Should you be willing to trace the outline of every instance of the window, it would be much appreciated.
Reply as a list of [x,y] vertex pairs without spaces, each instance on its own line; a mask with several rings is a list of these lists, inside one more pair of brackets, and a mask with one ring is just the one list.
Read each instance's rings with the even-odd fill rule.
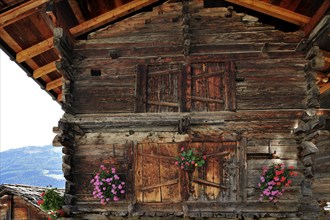
[[177,64],[149,65],[142,65],[138,66],[137,82],[136,87],[136,112],[166,112],[213,111],[236,110],[235,87],[235,69],[234,62],[221,62],[219,63],[195,63],[185,66]]

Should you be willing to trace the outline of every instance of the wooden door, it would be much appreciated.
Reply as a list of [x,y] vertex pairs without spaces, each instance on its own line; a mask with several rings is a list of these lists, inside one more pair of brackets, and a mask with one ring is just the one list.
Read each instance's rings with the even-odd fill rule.
[[135,194],[137,202],[175,202],[181,200],[180,190],[180,175],[179,170],[175,163],[179,150],[179,144],[163,144],[151,143],[141,144],[137,144],[135,172]]

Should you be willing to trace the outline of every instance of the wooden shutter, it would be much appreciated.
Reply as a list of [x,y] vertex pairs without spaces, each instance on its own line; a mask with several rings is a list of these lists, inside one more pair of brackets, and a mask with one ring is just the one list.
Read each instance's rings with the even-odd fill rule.
[[167,144],[147,143],[145,144],[138,144],[136,153],[135,186],[136,198],[137,202],[173,202],[181,200],[180,190],[180,175],[178,167],[174,164],[178,155],[178,144]]
[[136,96],[137,96],[136,103],[136,112],[178,112],[180,109],[179,98],[181,94],[179,87],[179,85],[181,74],[180,65],[176,64],[166,64],[162,65],[138,65],[137,83]]
[[185,111],[214,111],[231,110],[235,110],[236,106],[235,91],[235,67],[233,62],[223,62],[221,63],[194,63],[186,67],[186,77],[185,93],[186,99],[185,97],[186,102],[184,107]]

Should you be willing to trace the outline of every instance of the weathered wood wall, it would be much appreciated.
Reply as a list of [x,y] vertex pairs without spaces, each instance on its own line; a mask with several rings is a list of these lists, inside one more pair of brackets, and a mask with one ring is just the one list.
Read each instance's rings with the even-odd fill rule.
[[[200,4],[195,5],[191,4],[189,11],[185,12],[180,4],[164,4],[151,12],[138,14],[90,35],[90,39],[79,41],[74,50],[76,56],[73,92],[74,99],[72,105],[76,113],[109,113],[142,111],[139,107],[141,100],[146,106],[143,111],[205,111],[263,109],[291,109],[304,108],[306,88],[304,70],[305,60],[303,54],[293,51],[302,36],[300,32],[294,33],[284,33],[273,29],[273,27],[254,22],[244,21],[244,14],[234,14],[230,17],[226,17],[227,12],[225,8],[204,9]],[[189,54],[184,56],[184,51],[189,49]],[[182,18],[184,13],[189,20]],[[223,90],[213,85],[220,85]]]
[[[298,145],[294,131],[307,106],[307,86],[304,69],[306,61],[303,53],[294,51],[302,36],[301,32],[284,33],[250,19],[242,14],[231,13],[224,8],[205,9],[194,1],[190,3],[166,3],[148,12],[138,14],[89,35],[89,39],[80,41],[75,45],[74,79],[69,88],[73,96],[71,106],[76,115],[65,115],[61,121],[61,133],[57,138],[65,147],[63,164],[65,176],[67,180],[66,195],[67,210],[78,216],[101,212],[105,215],[170,216],[253,218],[267,216],[297,219],[300,214],[301,182],[304,178],[303,171],[304,167],[300,161]],[[293,184],[282,197],[278,205],[258,201],[260,191],[257,186],[262,167],[274,162],[281,162],[295,166],[298,176],[293,179]],[[127,189],[126,200],[102,206],[92,196],[92,187],[89,183],[94,171],[101,163],[115,166],[127,179]],[[179,153],[180,146],[190,142],[195,146],[202,146],[208,155],[207,166],[195,173],[194,191],[194,202],[186,201],[185,177],[174,164],[175,158]],[[225,151],[231,149],[233,160],[210,156]],[[223,162],[232,161],[233,171],[226,177]],[[231,186],[229,195],[221,194],[228,179]]]

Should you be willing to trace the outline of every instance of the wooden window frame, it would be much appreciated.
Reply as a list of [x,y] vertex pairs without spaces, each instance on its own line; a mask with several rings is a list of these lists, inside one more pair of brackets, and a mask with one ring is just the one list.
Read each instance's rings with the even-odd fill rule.
[[[235,65],[234,61],[225,61],[223,62],[193,62],[190,64],[183,64],[177,63],[179,66],[179,78],[177,86],[178,92],[178,112],[190,112],[194,111],[191,106],[192,76],[192,65],[201,64],[213,64],[215,63],[224,64],[225,68],[224,74],[220,77],[223,79],[224,88],[223,101],[224,106],[223,110],[216,110],[219,111],[236,111],[236,92],[235,69]],[[139,113],[143,113],[148,112],[147,102],[148,103],[147,97],[148,87],[147,89],[148,75],[148,66],[155,66],[158,64],[138,64],[137,67],[136,84],[135,97],[135,112]],[[165,66],[170,64],[166,63]]]

